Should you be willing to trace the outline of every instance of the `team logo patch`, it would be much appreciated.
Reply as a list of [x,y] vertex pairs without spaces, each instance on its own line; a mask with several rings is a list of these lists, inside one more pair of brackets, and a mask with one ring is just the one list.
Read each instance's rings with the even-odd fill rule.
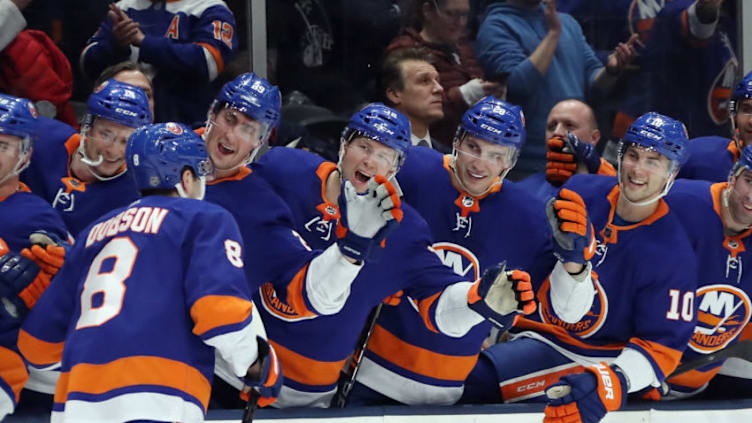
[[330,205],[326,205],[325,207],[325,211],[328,215],[333,216],[337,215],[338,211],[337,209]]
[[34,105],[32,103],[28,103],[28,108],[29,112],[34,118],[38,118],[38,114],[36,109]]
[[730,285],[718,284],[700,287],[696,292],[697,300],[699,305],[698,309],[697,324],[689,345],[694,351],[705,354],[720,350],[736,339],[750,319],[752,312],[752,304],[747,294],[742,290]]
[[259,293],[261,298],[261,302],[265,310],[272,315],[282,320],[293,322],[296,321],[311,319],[317,316],[313,315],[302,315],[299,313],[283,299],[279,297],[272,283],[268,282],[262,285],[259,289]]
[[597,278],[592,278],[596,291],[591,308],[577,323],[568,323],[559,318],[554,311],[550,303],[549,293],[550,291],[550,281],[547,279],[541,287],[538,294],[538,299],[540,303],[539,314],[542,320],[546,323],[559,326],[566,330],[571,334],[583,338],[588,338],[598,331],[603,326],[608,314],[608,299],[604,290]]
[[176,135],[179,135],[183,133],[183,129],[180,126],[173,122],[167,122],[165,126],[170,132]]
[[475,201],[476,200],[472,197],[467,195],[464,195],[461,201],[463,206],[466,208],[470,208],[474,205]]
[[431,249],[439,258],[444,265],[452,269],[458,275],[465,277],[470,281],[477,280],[480,276],[480,266],[477,257],[469,250],[461,246],[447,242],[439,242],[432,245]]

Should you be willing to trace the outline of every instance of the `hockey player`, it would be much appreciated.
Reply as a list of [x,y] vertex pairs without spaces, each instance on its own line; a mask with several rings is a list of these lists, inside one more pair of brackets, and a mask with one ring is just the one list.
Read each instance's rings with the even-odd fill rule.
[[181,124],[169,123],[142,127],[128,139],[126,158],[131,175],[144,198],[106,214],[85,229],[62,270],[25,321],[19,337],[19,349],[33,366],[47,366],[62,359],[62,374],[56,388],[52,422],[95,419],[112,422],[125,422],[137,420],[203,422],[209,399],[216,350],[230,366],[237,378],[260,389],[262,398],[272,401],[281,381],[280,367],[273,349],[264,338],[262,325],[253,305],[243,270],[242,240],[234,219],[223,208],[198,201],[203,198],[205,178],[213,171],[203,140]]
[[18,401],[21,390],[28,378],[25,364],[16,352],[17,329],[28,308],[32,307],[61,265],[65,255],[62,247],[50,247],[32,246],[30,236],[44,230],[49,236],[66,239],[67,231],[61,218],[51,207],[40,198],[30,193],[27,187],[19,181],[18,174],[29,163],[37,126],[37,113],[32,103],[28,100],[0,94],[0,223],[0,303],[0,420],[7,414],[12,413]]
[[[699,307],[696,327],[682,358],[684,362],[715,352],[737,342],[752,316],[752,271],[752,259],[747,251],[752,250],[752,213],[749,209],[752,205],[752,147],[745,147],[729,173],[727,182],[712,183],[705,181],[678,180],[666,199],[686,229],[698,257],[703,257],[698,262],[699,277],[695,303]],[[695,395],[705,389],[712,378],[719,373],[723,360],[668,380],[668,398],[680,398]],[[736,373],[724,372],[728,376],[746,377]],[[748,371],[746,378],[751,378]]]
[[736,85],[729,102],[729,110],[733,131],[731,139],[717,136],[709,136],[692,139],[688,146],[689,156],[688,162],[679,174],[679,178],[698,179],[714,182],[725,182],[731,169],[740,156],[740,151],[747,146],[752,145],[752,72],[750,72]]
[[[533,308],[529,275],[523,272],[502,272],[502,266],[491,266],[475,284],[476,275],[459,276],[446,267],[429,249],[432,243],[428,226],[415,210],[403,203],[401,224],[382,243],[375,237],[364,243],[347,241],[350,232],[363,239],[384,228],[383,211],[368,212],[358,199],[380,197],[382,190],[391,191],[389,180],[395,175],[405,158],[410,141],[408,121],[402,114],[380,103],[366,105],[352,116],[341,138],[339,164],[331,163],[304,151],[283,148],[271,149],[252,168],[270,183],[292,210],[296,231],[310,248],[324,251],[321,255],[325,260],[342,262],[341,253],[351,258],[363,257],[364,261],[348,265],[362,267],[356,277],[348,280],[342,277],[312,278],[310,273],[320,270],[312,263],[304,281],[302,273],[292,280],[271,280],[259,289],[263,317],[269,337],[279,354],[287,375],[280,400],[282,406],[327,406],[334,394],[341,368],[355,347],[356,340],[371,310],[385,298],[400,291],[415,302],[423,324],[433,332],[459,338],[486,318],[493,319],[501,326],[510,326],[517,310]],[[266,246],[267,251],[249,252],[260,267],[272,260],[277,253]],[[382,199],[385,204],[400,204],[395,194]],[[344,222],[350,225],[346,232],[340,227]],[[352,248],[365,254],[353,255]]]
[[34,193],[42,197],[58,210],[69,229],[74,236],[94,220],[108,211],[127,205],[138,198],[138,192],[131,178],[122,177],[126,170],[124,155],[125,144],[128,137],[135,129],[151,122],[148,99],[142,89],[114,80],[108,80],[96,88],[87,101],[87,111],[80,134],[75,133],[65,140],[57,133],[46,134],[40,139],[30,166],[22,175],[22,179]]
[[[297,233],[293,215],[288,206],[263,178],[258,177],[247,165],[279,124],[281,100],[278,88],[252,73],[246,73],[225,84],[211,108],[205,130],[201,130],[216,172],[216,179],[207,186],[207,201],[218,204],[230,211],[237,221],[245,241],[246,275],[252,292],[256,292],[263,283],[272,282],[280,284],[295,283],[308,286],[312,290],[321,290],[311,294],[311,309],[323,314],[335,313],[340,304],[326,304],[329,299],[325,294],[335,288],[323,285],[323,279],[337,282],[346,290],[363,266],[343,253],[346,248],[351,256],[358,248],[367,248],[376,234],[383,238],[385,231],[379,231],[389,221],[396,223],[399,213],[399,200],[387,190],[391,185],[385,180],[377,197],[354,208],[349,216],[351,225],[369,214],[376,223],[366,229],[372,233],[360,231],[361,237],[350,231],[340,244],[318,250],[311,250]],[[230,384],[232,388],[217,380],[215,399],[225,407],[235,407],[240,383],[227,372],[225,364],[219,359],[217,374],[221,380]],[[279,405],[284,406],[288,403],[283,394]],[[379,203],[384,197],[395,199],[390,202]],[[284,351],[278,349],[285,360]],[[347,295],[340,289],[340,295]]]
[[[547,401],[545,422],[596,422],[608,412],[622,408],[628,393],[658,386],[677,365],[695,324],[694,293],[697,279],[695,257],[683,228],[662,197],[669,191],[686,154],[687,134],[682,123],[662,115],[648,112],[632,124],[620,144],[618,155],[618,178],[595,175],[574,175],[564,186],[558,195],[547,204],[547,214],[554,232],[554,253],[564,265],[556,268],[538,293],[540,305],[539,321],[523,318],[517,321],[518,333],[513,341],[493,346],[485,351],[465,384],[469,401]],[[597,276],[592,283],[557,283],[556,272],[564,270],[571,273],[592,267]]]
[[[551,238],[542,201],[504,178],[514,164],[525,139],[524,118],[519,108],[488,95],[465,112],[455,138],[453,155],[442,155],[431,149],[413,148],[397,176],[407,202],[413,206],[427,222],[433,239],[432,249],[444,264],[466,280],[477,279],[487,269],[505,259],[508,270],[520,278],[518,268],[529,272],[534,286],[539,286],[551,271],[555,261],[551,251]],[[474,327],[463,337],[455,338],[429,330],[409,298],[403,297],[398,306],[383,306],[357,376],[357,383],[348,399],[347,405],[377,405],[397,402],[412,405],[431,404],[446,405],[455,403],[461,396],[465,379],[476,363],[483,342],[491,329],[491,324],[485,322]]]

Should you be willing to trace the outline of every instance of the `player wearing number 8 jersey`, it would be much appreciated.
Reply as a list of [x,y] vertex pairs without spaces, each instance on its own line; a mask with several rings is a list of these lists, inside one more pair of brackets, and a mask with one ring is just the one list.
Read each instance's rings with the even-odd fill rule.
[[27,360],[36,367],[48,366],[62,359],[62,373],[56,388],[52,421],[92,421],[124,422],[134,420],[203,422],[209,398],[216,351],[229,363],[236,377],[243,378],[253,362],[262,359],[273,372],[263,382],[273,385],[281,380],[276,355],[261,336],[263,330],[252,303],[243,269],[241,237],[234,219],[222,208],[196,200],[203,198],[205,177],[213,172],[203,141],[186,127],[172,123],[142,127],[129,138],[126,155],[129,169],[144,198],[107,214],[85,229],[63,268],[28,317],[19,335],[19,348]]
[[[526,400],[547,401],[546,422],[597,422],[609,411],[620,409],[628,393],[659,385],[677,365],[694,327],[694,294],[697,278],[695,257],[688,238],[677,217],[662,198],[670,189],[681,164],[686,160],[686,131],[680,122],[654,112],[640,117],[628,130],[619,147],[618,178],[596,175],[574,175],[546,209],[554,232],[554,252],[567,266],[577,262],[590,266],[597,275],[592,285],[581,291],[576,284],[568,291],[562,291],[552,284],[544,284],[538,292],[540,307],[539,319],[519,318],[515,340],[487,349],[466,383],[471,393],[488,395],[476,399],[512,402]],[[559,399],[547,398],[543,392],[559,379],[571,388],[571,393]],[[596,243],[594,253],[591,248],[591,233]]]

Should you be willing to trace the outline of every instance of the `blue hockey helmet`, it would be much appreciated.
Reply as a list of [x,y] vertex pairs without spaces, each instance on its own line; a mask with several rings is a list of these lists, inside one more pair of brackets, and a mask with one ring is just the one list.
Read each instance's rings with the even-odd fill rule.
[[11,135],[21,138],[20,147],[18,154],[18,159],[12,170],[0,178],[0,183],[4,182],[11,177],[20,174],[28,165],[33,142],[37,134],[37,122],[38,114],[32,102],[26,99],[0,94],[0,134]]
[[404,161],[411,143],[411,136],[409,120],[400,112],[379,102],[368,104],[352,115],[342,134],[342,141],[348,141],[357,136],[362,136],[378,142],[396,151],[399,157],[398,168]]
[[752,99],[752,72],[750,72],[737,84],[730,98],[729,108],[730,114],[735,114],[738,110],[740,100],[748,99]]
[[729,179],[733,176],[737,176],[742,170],[748,170],[752,171],[752,145],[747,147],[743,148],[738,159],[734,164],[729,174]]
[[281,113],[281,95],[278,87],[272,84],[262,77],[251,72],[242,74],[223,86],[211,109],[216,112],[218,106],[226,106],[237,110],[247,116],[265,125],[261,141],[265,142],[271,133],[279,124]]
[[688,156],[687,148],[689,140],[687,130],[683,123],[667,116],[652,112],[648,112],[638,118],[626,131],[619,148],[619,158],[623,157],[626,148],[629,144],[633,144],[656,151],[666,157],[674,163],[677,169],[687,162]]
[[126,147],[126,161],[128,169],[128,173],[132,174],[139,190],[156,189],[179,189],[183,171],[187,167],[192,169],[196,177],[205,177],[213,173],[213,168],[204,141],[194,132],[182,124],[172,122],[149,125],[139,128],[129,137]]
[[89,97],[87,103],[87,112],[89,118],[86,124],[91,125],[93,116],[97,116],[128,127],[135,128],[149,124],[153,121],[148,98],[142,89],[129,84],[110,79],[97,86]]
[[526,139],[525,120],[521,107],[502,101],[490,95],[483,98],[466,111],[457,130],[455,141],[459,141],[466,135],[470,135],[495,144],[514,147],[519,151],[522,147]]
[[[0,94],[0,134],[12,135],[32,141],[36,138],[38,123],[38,115],[35,107],[30,100],[25,99],[3,94]],[[27,148],[32,147],[29,141]]]

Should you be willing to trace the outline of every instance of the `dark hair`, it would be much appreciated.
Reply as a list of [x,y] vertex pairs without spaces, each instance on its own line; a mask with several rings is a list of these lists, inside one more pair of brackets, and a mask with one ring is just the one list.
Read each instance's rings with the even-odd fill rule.
[[445,0],[410,0],[406,13],[405,25],[418,31],[422,30],[425,20],[423,14],[423,4],[428,3],[431,7],[436,8],[440,7]]
[[119,62],[104,69],[95,81],[94,86],[97,87],[105,81],[112,78],[117,74],[124,71],[138,71],[145,75],[151,85],[151,78],[145,67],[140,64],[140,63],[128,60],[128,61]]
[[385,94],[388,89],[393,89],[400,91],[404,89],[404,81],[401,64],[406,61],[414,60],[432,63],[433,58],[429,52],[423,48],[409,47],[405,47],[392,50],[387,52],[382,62],[379,75],[379,97],[386,105],[394,106]]

